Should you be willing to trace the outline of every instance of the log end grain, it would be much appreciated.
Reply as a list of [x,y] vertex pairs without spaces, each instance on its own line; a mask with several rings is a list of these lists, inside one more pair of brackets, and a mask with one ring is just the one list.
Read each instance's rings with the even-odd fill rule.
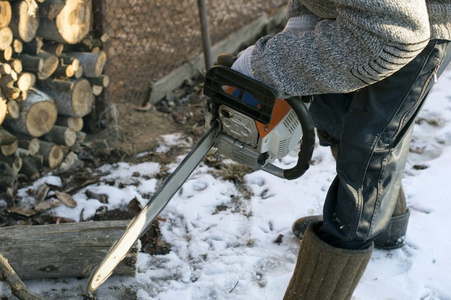
[[35,9],[32,7],[30,7],[27,1],[21,1],[19,5],[19,15],[18,30],[18,34],[24,42],[28,42],[32,41],[36,34],[37,30],[39,26],[39,16],[36,11],[34,13],[30,13]]
[[18,147],[18,142],[17,138],[14,142],[8,145],[2,145],[0,146],[0,150],[3,155],[8,156],[13,155],[16,151]]
[[57,68],[59,64],[59,61],[57,57],[52,55],[50,55],[44,59],[43,67],[41,71],[39,73],[38,71],[37,77],[41,80],[47,79],[48,78],[54,73]]
[[72,90],[72,108],[74,112],[76,117],[81,117],[85,116],[90,113],[92,108],[93,98],[92,87],[87,79],[79,79],[75,84]]
[[39,137],[45,134],[51,130],[56,121],[57,117],[57,112],[55,104],[51,101],[42,101],[37,103],[36,103],[29,109],[25,118],[25,123],[29,134],[34,137]]
[[81,131],[83,128],[84,122],[82,117],[72,117],[62,116],[58,116],[57,123],[59,125],[66,126],[76,132]]
[[70,44],[75,44],[79,42],[86,36],[90,29],[92,21],[92,12],[90,8],[86,2],[82,0],[68,0],[63,8],[56,18],[56,26],[58,29],[60,34],[64,41]]
[[[0,26],[0,50],[4,50],[9,46],[12,44],[13,38],[13,34],[12,30],[8,27],[1,28]],[[0,7],[1,9],[1,5]]]
[[11,20],[12,13],[11,6],[9,2],[10,1],[0,1],[0,28],[4,28],[4,27],[8,26]]
[[18,103],[14,100],[9,100],[7,103],[7,114],[8,118],[14,119],[18,119],[20,115],[20,108]]
[[0,125],[2,124],[6,116],[8,107],[7,106],[6,99],[3,99],[1,96],[0,99]]

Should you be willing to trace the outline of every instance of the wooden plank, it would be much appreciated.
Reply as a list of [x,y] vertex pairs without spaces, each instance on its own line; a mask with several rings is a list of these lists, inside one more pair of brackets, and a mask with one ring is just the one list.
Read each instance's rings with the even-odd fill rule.
[[[121,237],[129,221],[97,221],[95,222],[82,222],[46,225],[24,226],[14,226],[0,228],[0,252],[9,262],[21,279],[61,278],[74,277],[88,277],[93,269],[100,263],[113,243]],[[136,272],[137,243],[115,270],[115,275],[125,275],[134,276]]]

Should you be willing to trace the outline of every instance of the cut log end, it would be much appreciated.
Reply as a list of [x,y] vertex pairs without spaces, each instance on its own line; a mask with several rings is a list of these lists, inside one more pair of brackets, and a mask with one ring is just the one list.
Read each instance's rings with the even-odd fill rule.
[[38,71],[37,77],[41,80],[47,79],[48,78],[54,73],[57,68],[59,64],[59,61],[57,57],[53,55],[50,55],[45,58],[44,57],[44,62],[42,70],[39,73]]
[[79,42],[86,36],[90,29],[91,22],[92,16],[92,12],[89,6],[84,1],[80,0],[73,0],[71,1],[66,1],[66,4],[56,18],[56,26],[59,30],[59,33],[64,41],[70,44],[75,44]]
[[39,153],[43,156],[45,165],[46,165],[52,169],[54,169],[60,165],[63,160],[64,156],[64,153],[61,147],[52,143],[43,141],[41,139],[40,144]]
[[88,80],[82,79],[76,82],[72,91],[72,108],[74,112],[76,117],[82,117],[88,114],[92,110],[93,95],[91,86]]
[[19,5],[19,15],[18,30],[18,34],[24,42],[30,42],[35,36],[37,30],[39,26],[39,16],[37,13],[33,14],[29,13],[34,9],[29,6],[28,1],[21,1]]
[[0,96],[0,125],[2,124],[6,116],[8,108],[7,106],[6,99]]
[[12,13],[11,8],[9,1],[0,1],[0,28],[4,28],[4,27],[8,26],[11,20]]
[[13,119],[18,119],[20,115],[20,108],[18,103],[14,100],[9,100],[7,103],[7,117]]
[[[1,28],[0,26],[0,50],[4,50],[9,46],[12,44],[13,38],[13,34],[12,30],[8,27]],[[3,6],[0,6],[0,10],[1,8]]]
[[57,117],[57,111],[54,103],[50,101],[42,101],[37,103],[36,103],[31,107],[27,113],[26,120],[26,124],[27,130],[30,135],[34,137],[39,137],[46,133],[50,131],[56,121]]

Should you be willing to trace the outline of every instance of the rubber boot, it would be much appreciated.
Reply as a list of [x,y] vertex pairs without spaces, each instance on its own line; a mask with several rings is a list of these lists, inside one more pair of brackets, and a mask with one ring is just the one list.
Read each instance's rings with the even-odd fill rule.
[[376,248],[388,250],[395,249],[402,247],[405,243],[405,240],[410,213],[406,205],[406,201],[404,192],[402,187],[401,187],[393,214],[385,231],[374,240],[375,249]]
[[[401,187],[393,214],[384,232],[375,239],[374,244],[375,248],[388,250],[400,248],[405,244],[405,240],[410,213],[406,205],[405,195],[402,187]],[[301,218],[295,221],[292,226],[293,233],[301,240],[308,225],[315,222],[322,221],[322,215],[315,215]]]
[[284,296],[283,300],[328,300],[332,299],[337,300],[341,300],[350,299],[367,266],[373,250],[373,245],[363,250],[353,250],[337,248],[330,245],[320,239],[314,231],[322,224],[318,222],[309,225],[306,230],[302,241],[293,275]]

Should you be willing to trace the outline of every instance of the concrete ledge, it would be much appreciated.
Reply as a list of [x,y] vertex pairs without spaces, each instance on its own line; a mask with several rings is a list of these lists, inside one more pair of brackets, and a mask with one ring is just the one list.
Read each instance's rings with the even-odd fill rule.
[[[240,49],[243,45],[251,43],[257,39],[263,30],[263,29],[281,24],[286,20],[286,5],[270,14],[264,15],[255,20],[212,47],[212,57],[215,59],[220,53],[234,53]],[[200,74],[205,73],[205,68],[204,55],[201,54],[157,81],[152,86],[152,91],[149,100],[150,104],[154,104],[161,100],[169,93],[181,86],[185,80],[198,76]]]

